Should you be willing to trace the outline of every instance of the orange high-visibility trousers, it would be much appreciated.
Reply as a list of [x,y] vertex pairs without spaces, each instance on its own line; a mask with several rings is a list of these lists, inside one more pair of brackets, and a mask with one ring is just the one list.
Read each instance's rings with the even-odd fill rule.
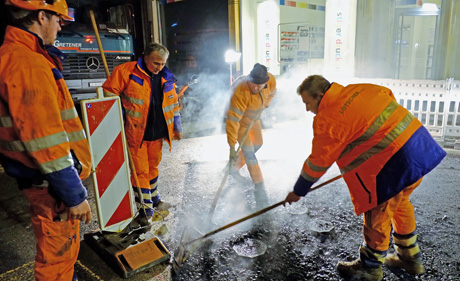
[[413,205],[409,202],[409,197],[416,187],[419,186],[423,178],[406,188],[398,194],[390,199],[370,210],[364,213],[363,220],[363,232],[364,240],[367,246],[374,250],[381,251],[387,251],[389,247],[392,227],[394,232],[402,235],[412,233],[416,230],[416,225]]
[[[142,194],[142,202],[151,208],[160,200],[158,189],[158,185],[159,167],[162,157],[163,139],[159,139],[154,141],[143,141],[142,146],[138,148],[130,148],[134,165]],[[147,210],[147,215],[153,215],[153,209]],[[135,183],[133,176],[131,176],[132,185],[136,187]],[[136,198],[138,193],[136,188],[135,190]],[[142,208],[142,205],[138,204],[138,208]]]
[[74,274],[74,265],[77,259],[80,247],[80,220],[70,220],[61,221],[58,212],[68,212],[62,202],[58,207],[55,199],[48,193],[48,188],[46,186],[32,186],[31,188],[22,190],[30,204],[30,209],[32,224],[36,238],[36,244],[37,252],[35,260],[35,277],[37,281],[55,281],[59,280],[66,281],[71,281]]
[[[255,121],[250,129],[249,133],[239,152],[238,158],[234,165],[235,169],[239,170],[246,164],[250,174],[252,180],[254,184],[260,183],[264,181],[260,166],[259,165],[255,153],[259,150],[263,143],[262,132],[262,128],[260,119]],[[247,127],[240,127],[238,134],[238,140],[240,144],[247,130]]]

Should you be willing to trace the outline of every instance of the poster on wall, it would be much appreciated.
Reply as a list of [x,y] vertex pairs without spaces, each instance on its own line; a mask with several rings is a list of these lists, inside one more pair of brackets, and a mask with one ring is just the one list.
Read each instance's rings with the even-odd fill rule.
[[279,60],[283,68],[283,71],[295,64],[305,64],[312,59],[320,59],[324,58],[324,27],[313,25],[307,22],[300,23],[279,24],[279,47],[280,53]]

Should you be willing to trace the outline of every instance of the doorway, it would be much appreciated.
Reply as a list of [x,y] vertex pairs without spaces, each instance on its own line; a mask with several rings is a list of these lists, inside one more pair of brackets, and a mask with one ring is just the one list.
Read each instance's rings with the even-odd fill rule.
[[395,10],[394,29],[394,58],[393,56],[394,73],[393,78],[405,80],[414,79],[419,79],[424,80],[433,78],[433,67],[435,64],[435,49],[440,10],[430,10],[422,7],[420,8],[399,8]]

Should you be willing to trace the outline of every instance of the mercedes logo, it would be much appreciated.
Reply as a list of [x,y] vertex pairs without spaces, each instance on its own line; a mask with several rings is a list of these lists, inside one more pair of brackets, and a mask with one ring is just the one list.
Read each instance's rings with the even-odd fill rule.
[[95,57],[89,57],[86,61],[86,65],[89,70],[93,70],[93,71],[98,69],[100,65],[100,61]]

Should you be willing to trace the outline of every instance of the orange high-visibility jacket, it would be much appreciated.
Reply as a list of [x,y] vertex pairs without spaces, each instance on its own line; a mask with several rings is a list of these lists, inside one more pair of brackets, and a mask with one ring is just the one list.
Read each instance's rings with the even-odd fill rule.
[[[346,87],[333,83],[320,102],[317,114],[314,119],[313,126],[314,134],[312,152],[304,164],[301,176],[310,186],[320,178],[332,164],[336,161],[348,186],[356,214],[361,214],[394,196],[402,190],[415,182],[438,165],[445,155],[445,151],[436,143],[429,133],[413,115],[397,103],[390,89],[376,85],[368,84],[354,84]],[[309,191],[297,184],[293,191],[298,195],[304,195]]]
[[236,145],[238,134],[240,127],[248,127],[254,118],[258,115],[261,110],[268,107],[275,94],[276,84],[275,77],[270,73],[268,73],[269,79],[266,84],[266,86],[260,93],[252,94],[248,86],[249,76],[243,76],[237,79],[232,87],[234,90],[231,98],[229,110],[227,111],[226,124],[227,140],[229,145],[234,146]]
[[[41,175],[50,182],[50,186],[54,193],[69,206],[76,206],[86,198],[86,190],[80,180],[88,177],[91,169],[91,159],[87,140],[72,99],[56,62],[43,47],[41,39],[33,33],[16,27],[8,26],[6,31],[4,43],[0,49],[0,154],[5,171],[18,179],[35,177]],[[82,171],[78,176],[71,150],[82,165]]]
[[[125,63],[115,68],[113,72],[103,85],[104,93],[105,96],[120,96],[124,110],[125,120],[125,131],[128,143],[131,147],[139,147],[142,143],[146,127],[151,95],[151,78],[142,68],[141,58],[137,61]],[[171,143],[173,131],[182,132],[178,102],[178,97],[175,91],[175,77],[165,66],[160,73],[162,75],[161,82],[163,93],[163,102],[162,107],[168,130],[168,137],[167,141],[171,150]]]

